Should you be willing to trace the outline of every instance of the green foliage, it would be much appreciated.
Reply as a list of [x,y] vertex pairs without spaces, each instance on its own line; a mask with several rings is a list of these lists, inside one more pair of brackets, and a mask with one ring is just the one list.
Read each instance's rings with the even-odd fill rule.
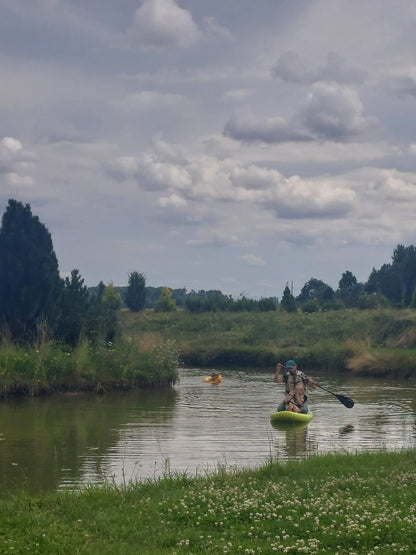
[[344,305],[349,308],[356,307],[358,303],[358,299],[364,288],[363,284],[358,283],[356,278],[350,271],[346,271],[346,272],[342,274],[342,277],[338,285],[338,289],[335,294],[337,300],[341,300]]
[[333,301],[334,297],[334,292],[332,288],[321,280],[315,278],[311,278],[303,287],[300,294],[296,299],[298,302],[302,303],[307,301],[314,300],[318,306],[322,307],[324,305]]
[[157,302],[155,306],[155,312],[168,312],[175,311],[177,307],[176,306],[175,302],[172,298],[172,290],[167,287],[163,287],[161,295]]
[[296,312],[296,306],[295,299],[291,293],[290,290],[288,286],[286,286],[284,290],[283,295],[281,301],[281,305],[282,309],[289,313]]
[[53,249],[52,240],[49,232],[36,216],[32,215],[30,205],[25,205],[14,200],[10,200],[2,219],[2,225],[0,231],[0,319],[16,340],[31,341],[36,331],[37,321],[46,320],[49,325],[53,326],[57,317],[57,306],[61,291],[62,281],[59,276],[57,259]]
[[[261,313],[245,312],[215,312],[195,314],[183,310],[171,313],[156,313],[152,311],[144,311],[139,318],[134,318],[132,314],[125,311],[120,314],[121,335],[139,338],[147,334],[175,340],[182,360],[186,365],[260,367],[273,368],[278,360],[296,359],[304,370],[327,369],[345,372],[349,360],[360,352],[359,343],[364,338],[369,338],[368,350],[376,354],[388,348],[394,353],[389,364],[399,370],[402,361],[398,354],[400,350],[407,349],[410,361],[415,356],[416,340],[416,311],[378,308],[373,310],[345,309],[341,311],[321,311],[310,313],[275,311]],[[416,361],[411,374],[416,376]]]
[[408,307],[411,303],[412,295],[416,285],[416,249],[413,245],[406,247],[400,244],[393,250],[392,262],[389,264],[385,264],[378,270],[373,270],[364,289],[368,292],[375,292],[383,295],[391,302],[398,306]]
[[416,285],[413,291],[412,297],[410,305],[410,308],[416,308]]
[[7,337],[3,337],[0,346],[0,397],[15,395],[32,395],[59,390],[108,390],[121,388],[166,386],[175,383],[177,378],[178,354],[176,343],[172,340],[161,340],[148,350],[141,349],[139,345],[127,338],[116,343],[109,342],[92,345],[86,338],[78,342],[74,348],[61,347],[45,336],[40,336],[32,347],[23,347],[10,341]]
[[104,337],[106,341],[114,341],[117,331],[118,317],[117,313],[122,304],[121,296],[119,292],[117,292],[112,282],[110,282],[105,288],[101,298],[97,305],[99,317],[100,326],[99,330],[101,337]]
[[389,302],[383,295],[375,293],[364,293],[359,296],[358,301],[358,308],[362,310],[369,309],[376,309],[382,307],[387,307],[389,304]]
[[86,332],[87,321],[87,317],[90,304],[87,287],[84,284],[84,279],[80,276],[79,270],[75,269],[71,271],[71,278],[65,277],[64,284],[59,304],[60,314],[55,330],[55,337],[67,344],[74,346],[80,338],[83,331]]
[[129,274],[129,278],[128,285],[125,298],[125,303],[127,307],[133,312],[137,312],[143,310],[145,305],[146,292],[145,289],[145,277],[143,273],[133,272]]
[[302,311],[305,313],[310,313],[317,312],[319,309],[319,305],[316,299],[310,299],[308,300],[302,304]]
[[278,306],[277,298],[269,297],[267,298],[261,298],[258,302],[259,311],[262,312],[273,311],[277,310]]

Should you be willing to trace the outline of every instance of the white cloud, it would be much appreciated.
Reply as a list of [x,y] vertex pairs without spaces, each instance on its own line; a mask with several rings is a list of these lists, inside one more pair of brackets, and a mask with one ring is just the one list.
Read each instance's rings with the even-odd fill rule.
[[233,38],[232,34],[228,28],[219,24],[213,17],[204,17],[204,29],[207,36],[215,38],[219,38],[226,41],[233,41]]
[[116,105],[123,110],[129,111],[142,110],[153,110],[161,108],[173,108],[184,102],[184,97],[177,94],[146,90],[138,93],[134,93],[130,94],[121,101],[117,101]]
[[22,143],[18,140],[12,137],[4,137],[0,142],[0,154],[3,158],[3,156],[12,156],[23,149]]
[[320,139],[338,141],[347,141],[367,134],[377,128],[377,118],[364,116],[362,103],[356,91],[352,88],[343,87],[337,84],[320,82],[313,86],[298,117],[308,130]]
[[245,141],[249,142],[254,141],[259,141],[267,143],[296,142],[310,141],[313,138],[305,131],[303,131],[281,116],[275,116],[265,119],[257,118],[251,115],[235,115],[226,122],[224,129],[224,134],[237,140]]
[[201,39],[201,32],[194,21],[190,12],[182,8],[173,0],[144,0],[142,4],[136,11],[133,26],[128,33],[129,37],[136,45],[148,48],[156,49],[173,47],[180,48],[188,48],[192,46]]
[[310,66],[307,61],[302,59],[300,55],[292,51],[286,51],[280,55],[276,64],[272,69],[272,76],[283,80],[289,83],[306,84],[311,84],[320,81],[327,81],[336,82],[342,84],[357,84],[362,82],[365,78],[366,72],[359,68],[350,67],[342,56],[332,51],[328,53],[325,66]]
[[407,96],[416,97],[416,65],[412,65],[402,68],[393,70],[393,71],[389,76],[389,87],[396,93],[403,96]]
[[6,190],[3,188],[2,193],[9,193],[17,187],[22,186],[24,187],[33,185],[34,157],[32,153],[25,150],[21,141],[13,137],[4,137],[0,142],[0,184],[2,183],[8,187],[12,187]]
[[240,259],[244,262],[250,266],[264,266],[266,263],[262,258],[253,254],[251,254],[241,255]]

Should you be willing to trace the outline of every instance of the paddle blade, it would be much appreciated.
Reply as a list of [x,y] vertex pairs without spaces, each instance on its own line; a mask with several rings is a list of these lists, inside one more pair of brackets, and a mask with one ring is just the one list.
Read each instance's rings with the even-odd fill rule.
[[354,405],[354,401],[350,398],[342,395],[336,394],[335,395],[337,398],[344,406],[348,408],[352,408]]

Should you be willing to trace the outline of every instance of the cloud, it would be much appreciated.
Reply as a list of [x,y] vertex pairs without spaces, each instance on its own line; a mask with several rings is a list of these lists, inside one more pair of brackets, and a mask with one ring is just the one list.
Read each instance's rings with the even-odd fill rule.
[[395,71],[389,76],[390,80],[388,84],[390,89],[394,92],[401,96],[409,96],[416,97],[416,66],[413,65],[408,67]]
[[226,123],[224,127],[224,135],[231,138],[245,142],[250,142],[257,141],[266,143],[297,142],[312,141],[313,137],[305,131],[300,129],[294,124],[282,117],[276,116],[265,119],[261,119],[251,115],[237,115],[230,118]]
[[192,46],[202,38],[202,34],[197,25],[194,21],[190,12],[182,8],[173,0],[144,0],[142,5],[136,10],[133,27],[128,31],[128,36],[133,43],[141,47],[153,49],[162,49],[171,47],[178,48],[188,48]]
[[357,93],[353,88],[343,87],[335,83],[321,82],[313,85],[305,104],[298,115],[300,122],[319,139],[343,142],[363,136],[377,128],[377,120],[373,117],[367,117],[363,115],[363,106]]
[[232,34],[228,28],[217,23],[213,17],[205,17],[203,22],[204,24],[204,28],[206,36],[215,38],[219,38],[226,41],[232,41],[233,39]]
[[[194,155],[175,162],[166,162],[161,153],[149,152],[140,157],[119,157],[109,166],[108,171],[111,176],[119,181],[133,179],[140,189],[153,192],[157,197],[155,201],[160,208],[183,209],[192,200],[192,210],[207,203],[238,203],[273,212],[279,218],[289,219],[310,218],[328,218],[339,217],[350,212],[356,200],[356,193],[348,186],[334,184],[326,179],[306,179],[295,175],[287,178],[277,170],[252,164],[246,166],[232,159],[220,161],[206,155]],[[168,194],[159,194],[163,191]]]
[[248,265],[251,266],[264,266],[266,263],[262,258],[253,254],[246,254],[239,257],[239,258]]
[[305,61],[295,51],[286,51],[280,55],[276,64],[272,69],[272,76],[289,83],[306,84],[312,84],[318,81],[333,81],[342,84],[358,84],[362,82],[366,75],[366,71],[348,65],[343,57],[332,51],[328,53],[326,64],[323,66],[312,67]]
[[4,137],[0,142],[0,153],[2,157],[10,157],[23,150],[23,146],[20,141],[12,137]]
[[281,143],[290,142],[331,141],[342,142],[366,138],[368,134],[378,129],[378,120],[374,117],[368,117],[363,114],[363,106],[357,92],[353,88],[340,85],[334,82],[316,82],[311,88],[304,103],[289,120],[279,116],[261,119],[247,113],[231,117],[224,126],[224,135],[240,141],[247,142]]
[[158,201],[157,203],[160,207],[165,208],[182,208],[186,207],[188,203],[185,199],[174,193],[168,197],[161,197]]
[[[34,168],[34,157],[32,153],[25,151],[21,142],[13,137],[4,137],[0,142],[0,183],[13,187],[22,185],[29,186],[33,184],[33,179],[31,175]],[[3,190],[2,192],[7,192]]]
[[167,189],[180,190],[188,188],[191,184],[191,177],[186,167],[176,164],[161,161],[154,155],[149,153],[137,158],[128,156],[119,157],[107,166],[107,171],[111,176],[120,181],[131,179],[136,180],[140,187],[146,190],[165,190]]
[[184,102],[184,97],[178,94],[162,92],[153,90],[145,90],[138,93],[132,93],[122,100],[115,103],[116,106],[123,110],[128,111],[153,110],[161,108],[173,108]]

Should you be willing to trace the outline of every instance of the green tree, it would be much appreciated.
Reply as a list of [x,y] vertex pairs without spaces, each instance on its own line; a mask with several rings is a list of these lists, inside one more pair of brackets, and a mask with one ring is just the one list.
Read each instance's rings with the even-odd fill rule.
[[415,287],[413,292],[411,301],[410,305],[410,308],[416,309],[416,287]]
[[136,272],[129,273],[128,287],[126,292],[125,301],[126,306],[133,312],[137,312],[143,310],[145,303],[146,296],[145,285],[146,282],[144,274]]
[[371,274],[365,287],[365,291],[371,293],[378,293],[382,295],[397,306],[409,306],[416,283],[416,249],[413,245],[406,247],[400,244],[393,250],[392,261],[390,264],[385,264],[378,270],[373,269]]
[[296,300],[301,303],[314,299],[320,307],[324,307],[327,304],[332,302],[334,298],[334,292],[332,288],[321,280],[315,278],[311,278],[303,287],[299,295]]
[[286,286],[284,290],[282,298],[280,303],[283,310],[287,312],[296,312],[296,304],[294,296],[292,295],[288,286]]
[[336,298],[341,300],[346,307],[353,307],[357,306],[358,299],[363,290],[363,285],[359,283],[354,275],[349,270],[343,273],[338,285],[338,289],[336,292]]
[[89,306],[87,314],[86,330],[86,334],[92,343],[96,343],[100,340],[104,340],[107,336],[107,328],[105,310],[105,306],[102,302],[106,287],[104,283],[101,280],[96,288],[92,288],[89,294]]
[[58,313],[57,309],[62,287],[62,281],[59,276],[58,263],[53,247],[51,236],[46,227],[40,222],[38,217],[33,215],[29,204],[24,205],[16,200],[10,199],[2,218],[0,233],[0,322],[8,328],[13,338],[24,341],[31,341],[34,336],[37,324],[41,320],[45,321],[48,326],[54,327]]
[[278,299],[273,297],[270,297],[266,298],[261,298],[258,302],[259,311],[262,312],[273,311],[277,310],[278,304]]
[[120,293],[117,292],[112,281],[105,288],[104,292],[101,299],[101,317],[103,324],[102,332],[106,341],[114,341],[116,335],[118,318],[117,315],[117,311],[122,307],[122,301]]
[[162,291],[160,296],[157,302],[156,302],[154,310],[157,312],[168,312],[176,310],[176,304],[172,297],[172,290],[167,287],[162,287]]
[[84,281],[80,274],[78,269],[72,270],[70,278],[65,277],[61,298],[59,303],[60,315],[55,331],[55,336],[64,342],[71,345],[75,345],[78,341],[82,333],[86,331],[90,302],[87,288],[84,284]]

